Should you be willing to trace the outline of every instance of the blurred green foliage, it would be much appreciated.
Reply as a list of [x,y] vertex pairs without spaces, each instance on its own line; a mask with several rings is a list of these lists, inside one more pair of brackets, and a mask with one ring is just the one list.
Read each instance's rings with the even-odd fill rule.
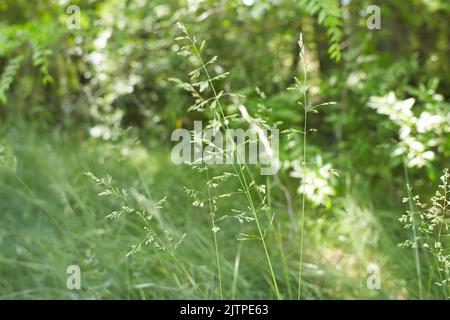
[[[450,2],[446,0],[375,1],[363,0],[113,0],[38,0],[2,0],[0,4],[0,158],[14,172],[17,165],[14,155],[15,150],[31,163],[32,156],[14,144],[27,143],[17,130],[42,133],[53,143],[56,135],[64,141],[62,154],[70,154],[67,141],[82,145],[84,150],[102,149],[102,156],[90,154],[86,161],[108,163],[107,150],[119,150],[111,158],[125,157],[139,139],[148,150],[170,147],[170,134],[176,127],[192,128],[192,122],[206,115],[186,112],[193,100],[168,79],[185,78],[192,68],[190,63],[178,55],[179,44],[174,40],[180,34],[175,24],[180,21],[198,38],[207,42],[204,54],[208,57],[218,56],[215,72],[231,72],[222,85],[245,96],[244,102],[250,113],[284,129],[300,127],[304,117],[294,109],[299,94],[288,90],[299,70],[298,34],[303,32],[307,59],[311,67],[310,94],[312,102],[336,101],[336,105],[317,115],[310,124],[319,131],[311,135],[308,159],[345,173],[340,180],[319,170],[311,175],[318,182],[315,215],[330,214],[328,222],[336,229],[339,217],[346,217],[350,206],[366,217],[369,210],[348,195],[363,192],[369,206],[375,203],[378,219],[390,225],[401,208],[392,209],[405,193],[404,166],[409,170],[411,182],[419,194],[430,195],[429,181],[436,182],[443,167],[450,166]],[[295,195],[298,190],[297,171],[302,152],[300,136],[290,141],[281,141],[281,157],[285,166],[280,175],[282,186]],[[381,9],[381,30],[369,30],[366,25],[368,5],[377,4]],[[362,255],[364,251],[352,243],[350,231],[360,220],[358,215],[349,216],[344,225],[345,243]],[[77,180],[72,171],[78,161],[71,158],[68,167],[60,173],[70,175],[71,184],[66,186],[69,193],[78,193]],[[69,29],[68,22],[73,13],[66,11],[71,4],[80,7],[80,29]],[[393,244],[400,229],[394,227],[381,237],[381,247]],[[310,227],[331,241],[333,231],[318,224]],[[311,286],[311,297],[332,297],[328,289],[320,290]],[[261,298],[261,294],[242,283],[249,297]],[[36,188],[43,188],[25,172],[20,173]],[[1,209],[8,197],[6,189],[0,189]],[[94,292],[91,297],[111,297],[108,288],[100,293]],[[354,181],[363,181],[365,192],[353,186]],[[168,273],[156,262],[151,266],[160,273]],[[111,169],[118,174],[134,169],[126,167],[123,172],[119,166]],[[43,179],[53,179],[64,185],[63,178],[57,176]],[[81,209],[92,215],[91,203]],[[90,215],[89,228],[99,223]],[[390,216],[384,211],[389,205],[394,213]],[[82,207],[81,200],[76,197],[72,201]],[[56,159],[52,159],[56,166],[65,166]],[[176,297],[170,290],[163,297]],[[40,144],[31,138],[33,149]],[[396,292],[390,296],[403,297],[403,293]],[[165,158],[155,165],[164,167]],[[12,291],[21,289],[7,283]],[[85,233],[86,240],[97,236]],[[343,280],[345,289],[353,286]],[[53,166],[41,164],[45,171]],[[358,295],[350,289],[352,298]],[[299,205],[294,195],[293,204]],[[235,108],[230,102],[228,110]]]
[[[385,157],[392,140],[398,139],[394,126],[367,107],[370,97],[385,95],[392,91],[400,98],[418,97],[414,112],[435,108],[445,116],[449,111],[448,99],[450,84],[449,47],[449,3],[445,1],[385,1],[381,4],[381,30],[368,30],[366,25],[368,1],[357,0],[347,1],[322,0],[200,1],[189,0],[169,1],[121,1],[117,0],[65,1],[38,1],[31,9],[29,1],[6,0],[0,6],[0,65],[3,71],[0,80],[1,117],[34,119],[65,127],[76,127],[81,135],[97,124],[107,127],[117,120],[123,127],[138,126],[153,140],[167,141],[169,133],[176,127],[190,122],[192,117],[185,112],[190,99],[167,81],[171,77],[182,77],[190,68],[176,53],[177,47],[175,22],[182,21],[200,38],[207,41],[207,56],[219,55],[220,64],[216,67],[232,72],[227,84],[247,96],[247,104],[257,106],[259,97],[256,87],[267,97],[265,103],[271,108],[273,121],[282,121],[285,127],[293,127],[302,120],[287,106],[296,98],[284,91],[292,82],[298,67],[297,37],[300,30],[304,33],[309,57],[315,68],[314,95],[316,100],[335,100],[339,106],[318,119],[321,131],[320,142],[332,145],[333,152],[343,153],[356,165],[376,170],[378,161],[389,162]],[[80,7],[80,29],[69,29],[67,25],[72,13],[66,10],[72,4]],[[448,142],[439,155],[449,156]],[[439,101],[428,100],[434,93],[441,96]],[[373,161],[374,166],[367,166],[367,161]]]

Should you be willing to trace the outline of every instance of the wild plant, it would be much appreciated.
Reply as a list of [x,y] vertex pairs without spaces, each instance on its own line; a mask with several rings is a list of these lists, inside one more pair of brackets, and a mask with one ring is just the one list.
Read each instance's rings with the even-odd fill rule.
[[[308,98],[308,92],[309,88],[308,81],[308,76],[309,68],[308,63],[305,58],[305,50],[302,33],[300,34],[298,42],[299,50],[299,61],[301,68],[301,78],[295,78],[295,86],[288,89],[298,91],[300,95],[301,99],[297,102],[303,113],[303,126],[302,130],[294,129],[287,129],[282,132],[287,134],[288,139],[292,138],[294,134],[300,134],[302,137],[302,145],[303,153],[302,166],[301,170],[303,174],[302,183],[302,190],[301,213],[298,223],[300,231],[300,238],[299,261],[297,295],[297,299],[301,299],[302,280],[303,270],[304,233],[306,199],[308,183],[307,178],[308,165],[313,163],[308,164],[307,153],[307,139],[308,133],[315,132],[318,130],[308,127],[308,116],[311,112],[315,114],[319,113],[318,109],[325,106],[334,105],[334,102],[328,102],[315,105],[310,102]],[[337,175],[337,173],[333,170],[332,174]]]
[[145,235],[141,240],[136,243],[131,245],[130,249],[126,255],[128,257],[141,251],[144,246],[151,246],[157,250],[168,254],[168,255],[186,277],[192,286],[200,292],[205,298],[205,294],[195,281],[193,276],[182,261],[177,257],[177,249],[182,243],[186,235],[185,233],[176,238],[171,230],[163,223],[160,212],[167,198],[165,197],[155,202],[150,197],[150,195],[145,196],[134,189],[129,190],[115,186],[110,175],[99,178],[89,171],[84,174],[97,184],[103,190],[97,196],[104,197],[109,197],[119,202],[119,208],[106,215],[104,219],[111,220],[115,220],[120,218],[125,215],[131,215],[137,217],[142,224]]
[[[274,218],[274,213],[267,214],[269,209],[265,192],[265,185],[258,185],[250,169],[239,160],[238,146],[232,138],[228,137],[232,143],[231,150],[217,150],[220,156],[237,157],[237,165],[233,160],[231,164],[233,170],[217,176],[211,176],[207,163],[208,158],[217,156],[217,153],[204,153],[198,164],[194,162],[194,168],[205,174],[206,180],[207,194],[187,188],[187,193],[194,198],[193,205],[201,207],[206,203],[208,204],[215,250],[220,298],[223,298],[223,294],[219,248],[217,241],[217,232],[221,231],[217,223],[226,218],[232,217],[241,222],[254,222],[257,229],[257,235],[247,234],[241,234],[239,240],[249,240],[256,239],[260,241],[264,251],[270,273],[273,289],[277,298],[282,299],[266,239],[267,235]],[[227,72],[217,74],[212,71],[217,62],[217,55],[208,60],[204,58],[205,41],[199,43],[195,36],[191,36],[186,27],[181,24],[177,24],[183,35],[175,40],[185,42],[178,53],[182,56],[196,59],[195,69],[189,73],[190,82],[184,82],[178,79],[172,79],[177,85],[191,94],[195,100],[195,104],[188,110],[207,113],[212,116],[208,126],[215,130],[226,129],[227,133],[231,123],[239,123],[238,119],[249,124],[252,118],[246,117],[246,108],[239,102],[241,96],[225,90],[219,90],[217,83],[228,77],[229,73]],[[226,197],[230,197],[231,193],[216,194],[215,191],[221,182],[230,178],[236,178],[239,182],[240,188],[236,194],[244,194],[248,204],[248,210],[234,210],[231,215],[217,216],[217,200]],[[224,99],[231,99],[233,104],[238,107],[240,114],[233,114],[227,115],[224,106]],[[212,143],[200,138],[194,133],[194,145],[208,144]],[[265,213],[268,221],[265,226],[259,213]]]
[[[185,27],[179,23],[183,35],[175,40],[187,42],[180,50],[179,54],[185,57],[195,57],[199,63],[189,75],[191,82],[187,83],[177,79],[172,79],[177,85],[191,94],[195,100],[195,104],[188,109],[191,111],[210,112],[213,117],[208,126],[218,129],[223,128],[228,129],[231,122],[245,122],[257,132],[262,128],[267,127],[267,123],[262,119],[252,118],[240,101],[241,96],[224,90],[218,90],[215,83],[228,77],[228,72],[212,75],[209,70],[216,64],[217,60],[216,56],[206,61],[202,53],[205,47],[205,41],[199,43],[195,37],[191,36]],[[240,189],[248,201],[250,213],[249,217],[244,211],[236,210],[238,220],[242,221],[241,216],[247,217],[245,221],[250,222],[254,221],[258,230],[258,235],[243,234],[239,240],[259,239],[263,247],[271,276],[273,288],[277,298],[281,299],[281,295],[275,274],[266,239],[269,230],[273,223],[275,215],[270,204],[270,193],[266,196],[266,185],[258,185],[252,173],[247,166],[239,163],[232,165],[234,173],[226,173],[226,177],[237,177],[242,188]],[[318,104],[311,103],[308,99],[308,64],[305,58],[305,50],[301,33],[298,43],[299,47],[299,61],[302,68],[302,79],[295,78],[295,88],[289,88],[300,92],[301,98],[298,102],[304,113],[303,130],[291,129],[284,130],[290,140],[294,134],[300,133],[303,138],[303,159],[302,163],[303,179],[302,202],[301,214],[298,222],[300,229],[300,243],[297,298],[301,299],[301,292],[303,260],[304,226],[306,206],[307,183],[306,179],[307,167],[307,134],[317,130],[308,126],[308,113],[319,113],[318,108],[336,104],[332,102]],[[212,228],[214,235],[219,229],[216,223],[226,216],[216,218],[217,208],[217,198],[230,195],[226,194],[211,197],[211,190],[217,187],[220,176],[209,178],[207,166],[203,165],[200,170],[206,172],[208,192],[206,199],[210,203],[210,214],[212,218]],[[233,105],[238,106],[239,114],[226,115],[222,103],[225,98],[230,98]],[[263,228],[258,212],[265,212],[268,221],[267,226]],[[220,264],[217,245],[215,245],[216,252],[220,291],[221,293]],[[190,191],[190,195],[194,197],[194,206],[199,205],[198,192]],[[196,139],[194,134],[194,144],[204,143],[209,144],[212,142]],[[232,154],[239,157],[236,151],[238,146],[233,142]],[[230,150],[220,150],[227,155]],[[255,200],[252,190],[257,190]],[[267,138],[259,134],[259,138],[263,140]],[[212,93],[207,97],[207,88]],[[333,176],[338,174],[332,170]],[[215,244],[218,238],[214,237]],[[287,284],[289,288],[289,282],[286,278]]]
[[[404,198],[402,202],[410,202],[410,209],[399,220],[403,224],[405,229],[412,230],[413,237],[400,244],[401,247],[412,248],[416,250],[420,249],[428,253],[431,257],[432,261],[430,261],[428,291],[429,291],[433,280],[436,286],[441,290],[445,299],[449,299],[450,289],[450,253],[449,240],[450,234],[449,230],[450,224],[450,174],[448,169],[444,169],[442,176],[440,177],[441,183],[429,203],[423,203],[418,195],[412,196],[412,189],[408,184],[408,197]],[[434,273],[437,273],[437,279],[434,280]]]

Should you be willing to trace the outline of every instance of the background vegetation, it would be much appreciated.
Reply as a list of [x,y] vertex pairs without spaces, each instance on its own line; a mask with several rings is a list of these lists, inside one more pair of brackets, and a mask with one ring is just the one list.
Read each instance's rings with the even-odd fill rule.
[[[338,0],[117,0],[51,1],[3,0],[0,8],[0,299],[47,298],[201,299],[206,298],[297,298],[300,242],[304,247],[301,282],[303,299],[414,299],[447,298],[449,286],[448,194],[440,178],[450,165],[450,2],[443,0],[380,1]],[[176,23],[181,21],[198,41],[207,40],[202,53],[206,58],[219,57],[210,70],[216,74],[231,73],[216,86],[236,94],[252,116],[284,130],[302,130],[305,116],[296,103],[302,98],[301,90],[288,90],[303,73],[298,40],[301,31],[305,47],[304,60],[309,64],[307,97],[314,105],[330,101],[337,103],[308,118],[308,127],[318,129],[308,135],[308,148],[304,149],[302,133],[282,138],[280,147],[281,169],[276,176],[260,176],[258,168],[248,166],[257,190],[244,190],[267,207],[265,212],[251,211],[237,179],[222,181],[216,194],[227,194],[212,211],[193,202],[186,188],[203,192],[210,189],[210,179],[186,165],[174,165],[170,159],[172,130],[180,127],[191,129],[194,120],[214,120],[214,112],[187,112],[195,99],[170,79],[188,80],[197,60],[179,55],[182,44],[174,39],[183,35]],[[254,222],[233,219],[249,210],[261,219],[274,274],[269,269]],[[66,289],[66,267],[75,264],[82,269],[81,291]],[[366,8],[374,3],[381,7],[381,30],[368,30]],[[81,29],[68,29],[69,5],[78,5],[81,10]],[[366,283],[374,264],[380,268],[381,288],[371,291]],[[226,115],[237,114],[237,100],[222,102]],[[441,183],[444,201],[440,208],[432,198]],[[224,166],[210,166],[211,177],[231,170]],[[302,168],[304,150],[309,161],[306,172]],[[304,220],[300,220],[304,193],[306,202]],[[412,199],[417,193],[429,207]],[[397,245],[409,240],[410,249]],[[304,222],[303,234],[298,227],[298,221]],[[429,231],[430,213],[435,219]],[[203,94],[211,96],[210,88]]]

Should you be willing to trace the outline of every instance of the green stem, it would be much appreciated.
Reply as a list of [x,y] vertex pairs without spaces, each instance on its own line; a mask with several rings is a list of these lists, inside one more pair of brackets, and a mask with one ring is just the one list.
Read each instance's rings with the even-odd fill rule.
[[304,233],[305,207],[306,199],[306,162],[307,132],[307,112],[308,114],[307,105],[306,89],[307,77],[307,69],[305,64],[303,69],[304,77],[304,87],[305,85],[303,96],[304,119],[303,130],[303,161],[302,165],[303,171],[303,184],[302,205],[302,209],[300,221],[300,233],[301,231],[300,248],[299,267],[298,276],[298,286],[297,299],[300,300],[301,298],[301,293],[303,261],[303,255]]
[[[217,236],[217,231],[215,223],[215,212],[211,198],[211,193],[209,185],[208,184],[208,199],[210,210],[210,215],[213,234],[215,250],[217,269],[218,273],[219,285],[220,299],[223,300],[223,294],[222,281],[221,270],[219,254]],[[210,180],[207,166],[205,164],[205,170],[208,183],[209,184],[209,180]]]
[[[412,221],[413,240],[414,244],[418,241],[417,236],[417,227],[415,219],[415,212],[412,201],[412,196],[411,192],[410,187],[409,177],[406,165],[406,161],[404,158],[404,173],[407,186],[407,190],[408,196],[409,201],[408,201],[411,213]],[[417,245],[415,245],[413,249],[414,251],[416,269],[418,280],[419,295],[419,299],[422,300],[422,281],[421,272],[420,259],[419,250]]]

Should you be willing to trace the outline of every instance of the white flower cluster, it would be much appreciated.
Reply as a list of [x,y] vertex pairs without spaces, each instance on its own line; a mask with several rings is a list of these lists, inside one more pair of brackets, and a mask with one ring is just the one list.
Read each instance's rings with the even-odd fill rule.
[[329,163],[324,164],[321,156],[320,155],[316,157],[315,164],[317,165],[313,167],[306,167],[306,173],[305,177],[300,161],[293,161],[291,164],[293,171],[289,174],[292,177],[306,180],[301,182],[297,190],[299,194],[305,193],[307,198],[315,205],[321,205],[330,206],[330,201],[332,196],[335,195],[335,190],[333,186],[335,183],[335,177],[338,176],[337,172],[333,169],[331,164]]
[[[393,153],[394,157],[404,155],[409,167],[422,167],[429,161],[435,159],[435,152],[431,149],[435,148],[440,151],[445,142],[445,137],[450,131],[450,126],[446,125],[450,122],[450,111],[445,114],[434,114],[428,111],[423,111],[417,118],[411,110],[415,103],[415,99],[411,98],[404,100],[398,100],[395,93],[391,92],[385,96],[379,97],[370,97],[369,106],[381,114],[387,115],[392,122],[399,126],[399,135],[400,141]],[[436,100],[438,101],[440,96],[436,94]]]

